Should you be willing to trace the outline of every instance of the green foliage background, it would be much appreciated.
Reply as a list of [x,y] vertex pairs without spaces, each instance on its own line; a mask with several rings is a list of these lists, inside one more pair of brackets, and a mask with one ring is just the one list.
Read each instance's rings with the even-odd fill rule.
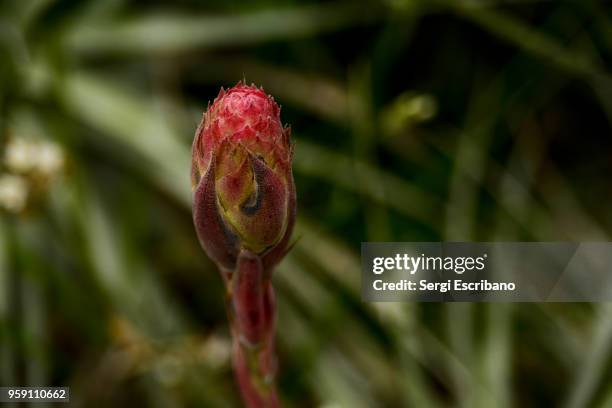
[[[279,387],[285,405],[291,407],[408,407],[612,406],[612,307],[608,304],[467,304],[365,303],[360,300],[359,242],[364,241],[476,240],[609,241],[612,233],[611,199],[612,141],[612,25],[610,2],[525,0],[401,0],[352,2],[279,0],[206,2],[202,0],[154,1],[132,0],[3,0],[0,9],[0,158],[12,139],[52,140],[65,152],[62,170],[43,180],[31,174],[19,174],[31,191],[25,208],[0,215],[0,385],[44,385],[71,386],[73,406],[219,406],[240,406],[228,359],[228,334],[220,276],[199,247],[190,219],[190,144],[200,115],[222,86],[231,86],[241,79],[261,85],[283,105],[282,119],[292,125],[296,144],[295,173],[300,204],[295,247],[274,275],[279,301],[278,348],[280,364]],[[13,172],[4,162],[0,176]]]

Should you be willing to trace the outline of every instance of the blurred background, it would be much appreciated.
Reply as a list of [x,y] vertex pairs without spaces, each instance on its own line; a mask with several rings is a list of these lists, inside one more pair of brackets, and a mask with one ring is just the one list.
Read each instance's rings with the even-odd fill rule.
[[79,407],[229,407],[241,405],[229,363],[229,339],[221,278],[198,244],[191,221],[190,144],[203,111],[222,86],[229,87],[242,79],[262,86],[282,104],[282,119],[293,126],[299,216],[295,247],[274,274],[279,306],[278,349],[280,368],[278,383],[285,407],[612,407],[612,305],[604,304],[472,304],[365,303],[360,300],[359,242],[466,240],[493,241],[609,241],[612,234],[611,190],[612,158],[612,8],[610,2],[525,0],[251,1],[3,0],[0,5],[0,385],[48,385],[72,387],[71,405]]

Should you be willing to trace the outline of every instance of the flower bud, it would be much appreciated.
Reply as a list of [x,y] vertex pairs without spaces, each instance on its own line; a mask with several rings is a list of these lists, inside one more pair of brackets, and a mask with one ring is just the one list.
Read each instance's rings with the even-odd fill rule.
[[247,250],[261,258],[263,270],[268,270],[283,257],[286,251],[295,216],[295,190],[291,168],[291,162],[293,150],[289,139],[290,129],[282,126],[280,119],[280,109],[273,99],[258,88],[241,83],[226,91],[222,90],[207,110],[196,132],[192,150],[192,184],[194,191],[193,213],[195,227],[202,245],[212,259],[225,270],[234,269],[240,250]]

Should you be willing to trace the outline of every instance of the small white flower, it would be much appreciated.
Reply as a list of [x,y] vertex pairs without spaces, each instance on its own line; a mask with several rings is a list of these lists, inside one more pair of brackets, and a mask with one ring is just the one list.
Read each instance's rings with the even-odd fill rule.
[[0,176],[0,207],[1,207],[8,211],[16,213],[22,210],[26,204],[28,193],[28,185],[24,178],[19,176],[6,174]]
[[205,363],[212,367],[217,368],[222,366],[228,362],[230,358],[231,348],[230,340],[217,334],[211,334],[202,345],[201,352],[201,356],[200,356]]
[[24,139],[18,138],[10,140],[6,147],[4,159],[7,167],[11,170],[18,173],[27,172],[31,170],[35,166],[36,156],[36,146],[32,143]]
[[59,171],[63,167],[64,161],[64,156],[62,151],[55,143],[39,143],[37,151],[37,161],[35,165],[36,170],[45,175],[51,175]]

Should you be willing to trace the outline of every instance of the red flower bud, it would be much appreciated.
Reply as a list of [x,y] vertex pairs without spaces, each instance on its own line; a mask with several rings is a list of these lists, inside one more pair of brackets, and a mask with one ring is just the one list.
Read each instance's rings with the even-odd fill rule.
[[240,83],[227,91],[221,90],[218,96],[205,113],[196,133],[192,149],[192,184],[194,191],[193,213],[195,226],[202,246],[213,260],[224,270],[234,270],[240,250],[247,250],[261,258],[263,271],[269,271],[285,254],[295,217],[295,190],[291,167],[293,149],[289,139],[290,129],[282,126],[280,119],[280,109],[271,96],[266,95],[261,89]]

